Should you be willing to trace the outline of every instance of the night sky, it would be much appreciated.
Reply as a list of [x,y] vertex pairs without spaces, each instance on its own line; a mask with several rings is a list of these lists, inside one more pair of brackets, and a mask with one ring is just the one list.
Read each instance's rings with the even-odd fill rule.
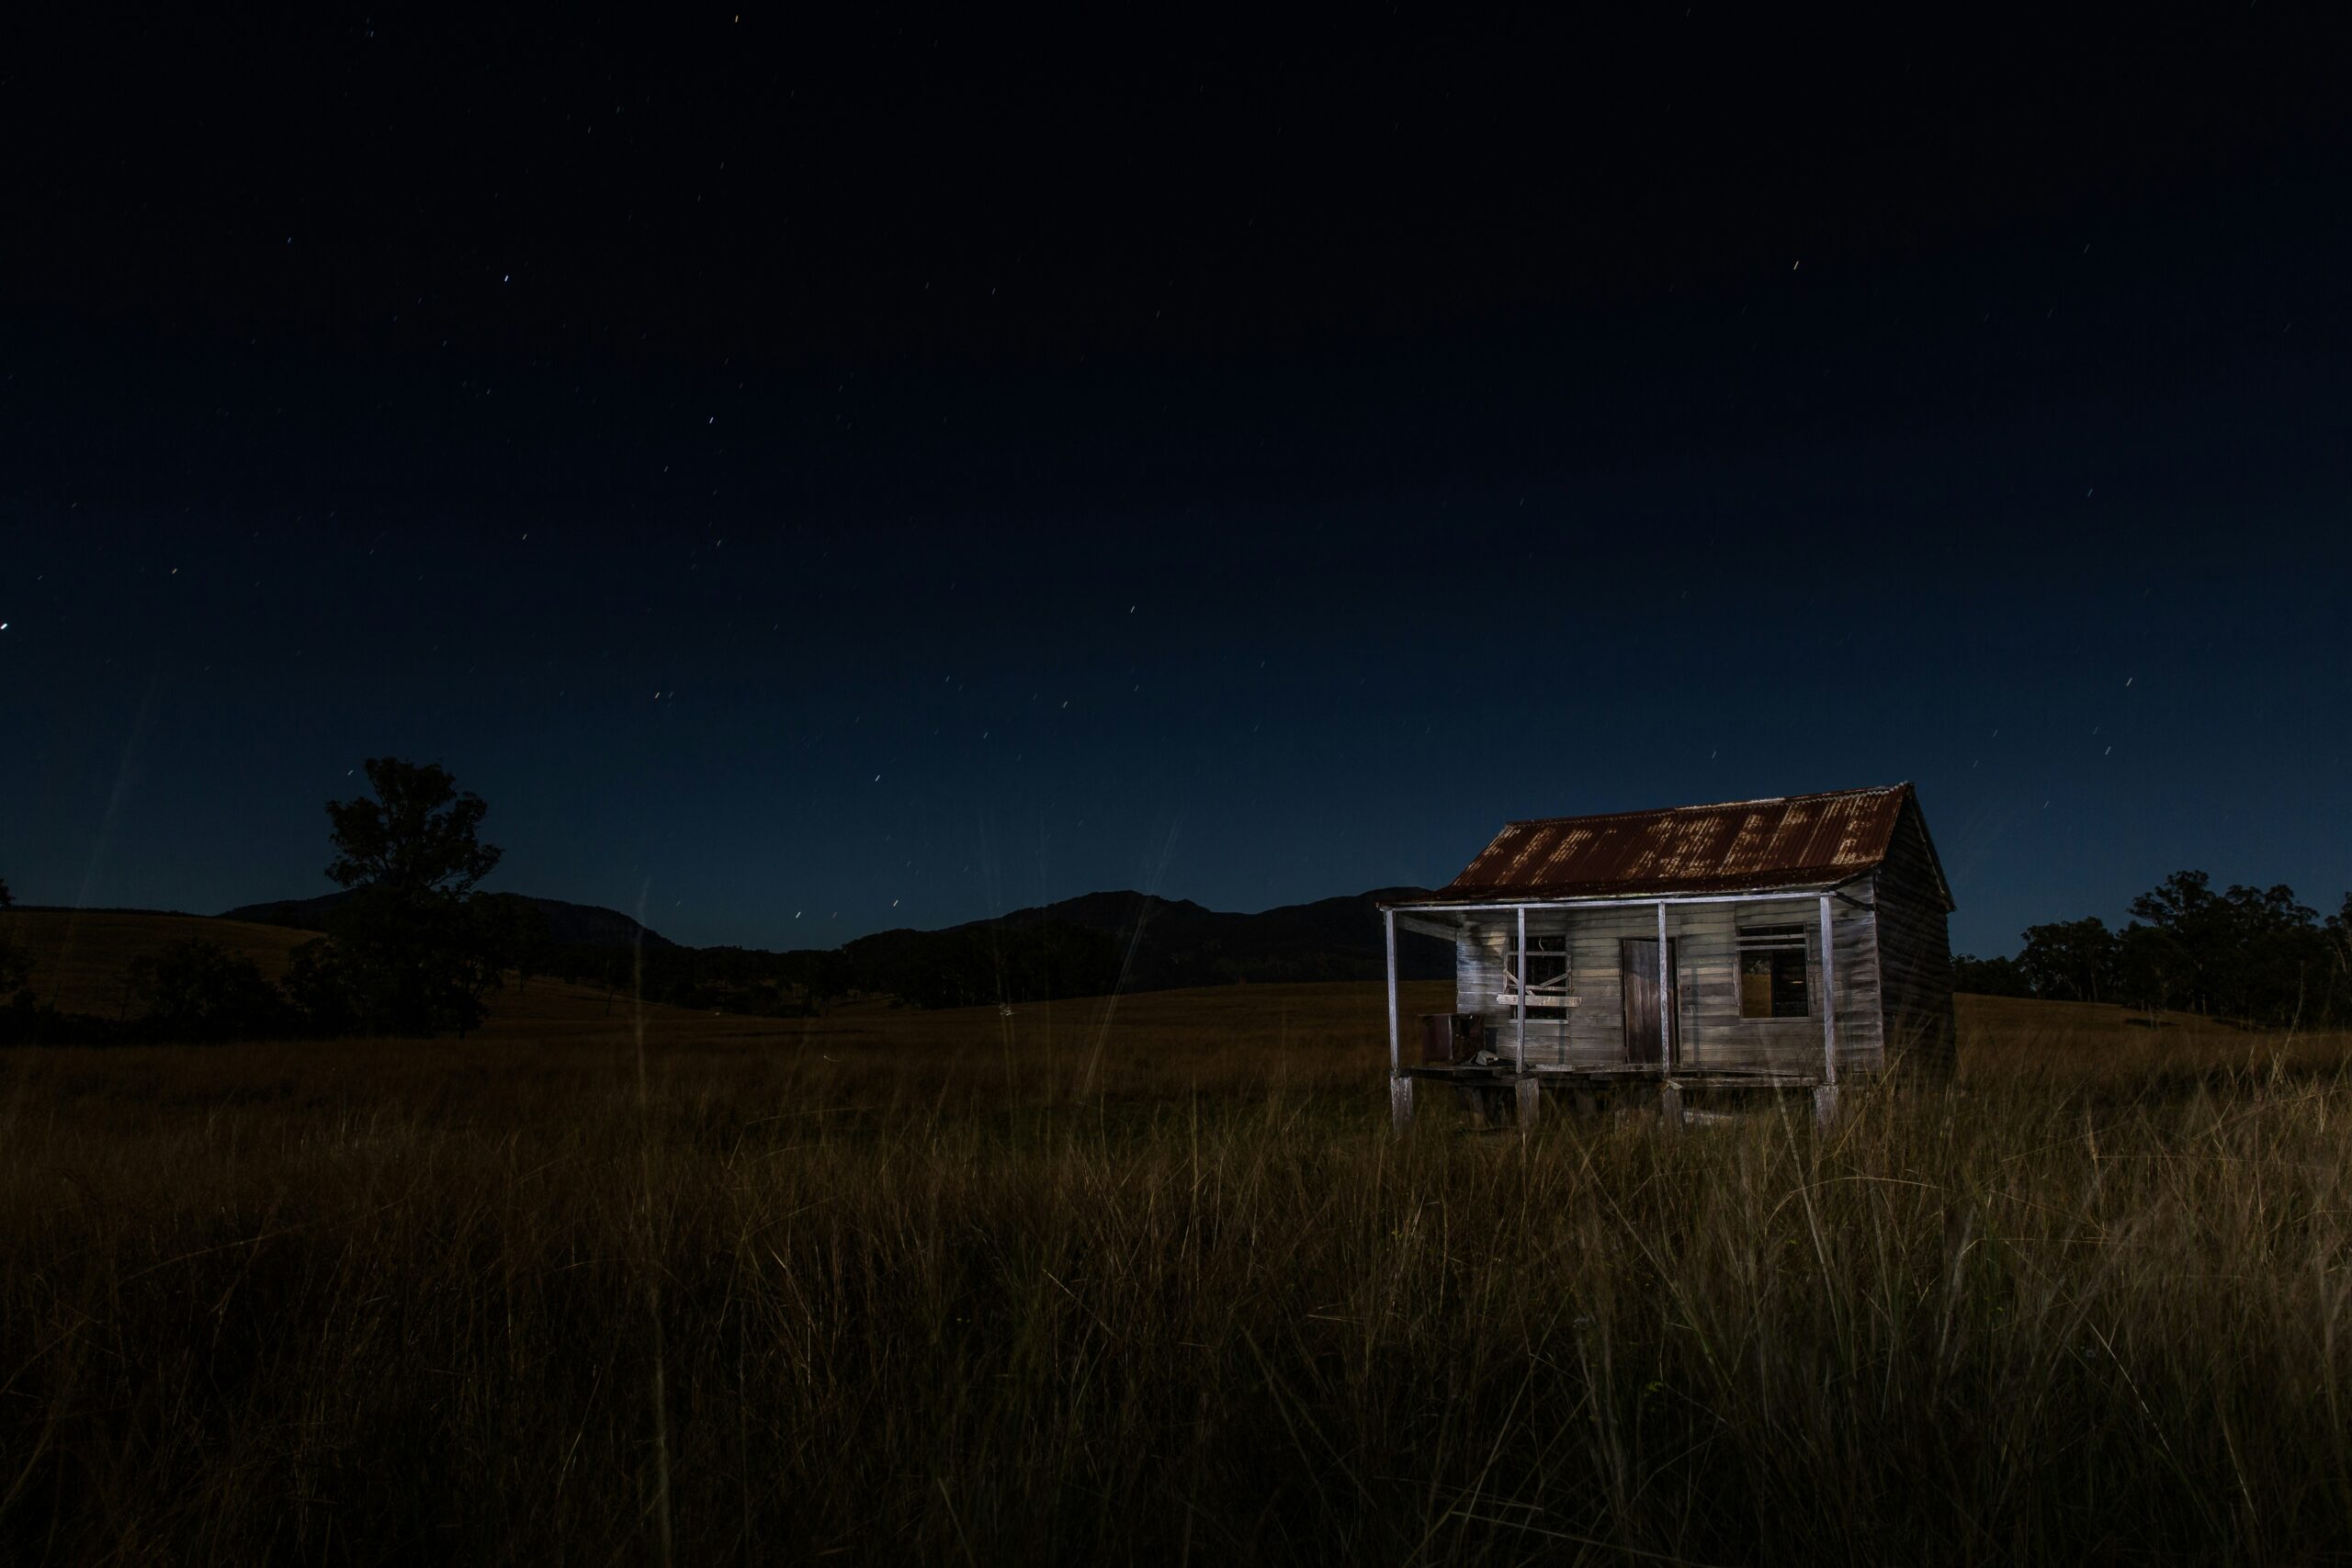
[[552,8],[462,24],[317,5],[239,22],[108,15],[100,32],[0,39],[7,236],[0,256],[0,870],[21,902],[215,909],[327,891],[324,799],[359,792],[365,756],[439,761],[488,799],[499,887],[631,909],[677,941],[806,947],[1125,886],[1237,909],[1452,877],[1505,819],[1915,780],[1959,897],[1955,948],[2007,952],[2030,920],[2103,913],[2184,865],[2336,904],[2351,883],[2352,126],[2337,39],[2270,5],[2078,23],[1969,8],[1939,33],[1804,26],[1680,4],[1592,22],[1343,9],[1292,30],[1110,11],[1085,30],[907,16],[818,27],[768,11],[663,6],[628,25]]

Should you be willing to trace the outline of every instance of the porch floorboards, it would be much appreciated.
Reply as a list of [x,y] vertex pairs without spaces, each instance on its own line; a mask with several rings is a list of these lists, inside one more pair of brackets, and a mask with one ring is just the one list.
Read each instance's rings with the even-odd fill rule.
[[1462,1085],[1508,1085],[1527,1078],[1598,1086],[1668,1082],[1685,1087],[1815,1088],[1823,1081],[1818,1074],[1791,1073],[1757,1069],[1668,1066],[1654,1064],[1617,1064],[1602,1066],[1530,1063],[1523,1070],[1506,1065],[1490,1066],[1423,1064],[1401,1067],[1399,1077]]

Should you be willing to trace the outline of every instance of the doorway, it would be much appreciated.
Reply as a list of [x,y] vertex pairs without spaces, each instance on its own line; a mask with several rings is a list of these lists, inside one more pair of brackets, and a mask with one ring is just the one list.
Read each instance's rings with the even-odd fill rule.
[[1658,991],[1658,942],[1656,937],[1621,938],[1621,975],[1626,1059],[1634,1065],[1670,1065],[1679,1046],[1679,959],[1676,938],[1668,938],[1668,1005],[1661,1010]]

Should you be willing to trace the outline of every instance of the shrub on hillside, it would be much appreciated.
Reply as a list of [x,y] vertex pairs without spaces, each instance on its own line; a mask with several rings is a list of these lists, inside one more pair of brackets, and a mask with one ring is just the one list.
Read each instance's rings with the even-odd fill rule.
[[265,978],[253,960],[200,939],[189,939],[132,960],[128,970],[130,988],[146,1011],[141,1032],[164,1040],[210,1041],[265,1037],[287,1033],[295,1019],[282,994]]
[[300,1018],[305,1033],[327,1037],[358,1032],[360,1021],[355,1005],[352,980],[341,949],[332,941],[322,939],[297,947],[291,954],[288,973],[281,984],[290,1009]]

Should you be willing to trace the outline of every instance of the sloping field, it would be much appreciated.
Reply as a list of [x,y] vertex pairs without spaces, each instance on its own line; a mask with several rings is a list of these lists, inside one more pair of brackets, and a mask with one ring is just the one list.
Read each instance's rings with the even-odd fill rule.
[[292,949],[316,938],[315,933],[198,916],[149,912],[31,910],[0,911],[0,933],[31,958],[31,987],[38,1000],[64,1011],[117,1017],[130,1005],[125,981],[130,961],[189,939],[206,940],[252,960],[272,982],[285,975]]
[[2346,1032],[2263,1029],[2188,1013],[2156,1013],[2115,1005],[1962,996],[1956,998],[1961,1040],[1960,1079],[1964,1087],[1987,1087],[2009,1083],[2040,1084],[2061,1095],[2080,1090],[2149,1092],[2267,1073],[2309,1074],[2340,1071],[2352,1043]]

